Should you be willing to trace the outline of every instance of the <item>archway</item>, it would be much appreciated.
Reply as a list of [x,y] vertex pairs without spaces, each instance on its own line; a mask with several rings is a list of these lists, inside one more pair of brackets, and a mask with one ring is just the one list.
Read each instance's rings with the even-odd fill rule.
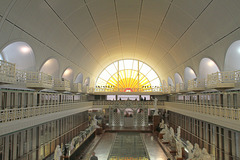
[[50,58],[52,59],[49,59],[46,61],[45,62],[42,66],[40,70],[40,72],[46,73],[53,76],[54,77],[59,77],[59,65],[58,61],[54,58]]
[[20,70],[33,71],[35,71],[36,70],[35,65],[36,65],[34,53],[32,49],[27,43],[23,42],[16,42],[12,43],[7,46],[2,50],[2,54],[4,58],[7,62],[10,62],[16,64],[16,68]]

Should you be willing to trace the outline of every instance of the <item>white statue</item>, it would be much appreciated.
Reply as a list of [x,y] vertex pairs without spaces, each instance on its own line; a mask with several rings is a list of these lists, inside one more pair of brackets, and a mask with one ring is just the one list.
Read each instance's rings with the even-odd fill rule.
[[198,144],[196,143],[195,142],[193,152],[193,156],[192,160],[199,160],[201,155],[201,149],[200,149]]
[[192,160],[193,156],[193,145],[188,141],[186,141],[187,145],[188,155],[188,159],[186,160]]
[[57,145],[57,146],[54,153],[54,160],[60,160],[60,159],[62,155],[61,149],[59,145]]
[[75,147],[74,147],[76,139],[76,138],[77,137],[73,138],[70,144],[69,149],[70,153]]
[[160,134],[165,134],[168,130],[167,124],[164,124],[164,128],[160,131]]
[[94,126],[94,128],[99,128],[101,127],[97,125],[97,121],[99,120],[96,119],[96,115],[95,114],[91,123],[92,126]]
[[182,127],[178,126],[177,131],[177,139],[180,140],[181,128]]
[[165,132],[163,136],[163,142],[169,142],[171,140],[171,136],[170,131],[167,127],[164,132]]
[[201,160],[211,160],[212,158],[209,154],[205,148],[203,148],[201,154],[200,158],[201,156]]
[[182,148],[183,146],[181,142],[180,141],[176,141],[176,149],[177,151],[176,156],[176,160],[178,158],[182,158]]
[[174,137],[174,130],[171,126],[170,128],[170,133],[169,140],[171,148],[174,150],[176,149],[176,141]]
[[154,115],[158,115],[157,103],[158,99],[156,97],[154,100],[154,106],[155,110]]
[[159,128],[162,130],[164,127],[164,121],[163,118],[160,124],[159,123]]

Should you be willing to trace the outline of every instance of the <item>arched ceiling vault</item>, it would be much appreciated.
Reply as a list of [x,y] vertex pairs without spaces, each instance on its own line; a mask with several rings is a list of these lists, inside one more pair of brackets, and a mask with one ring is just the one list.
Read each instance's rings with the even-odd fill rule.
[[[145,62],[155,69],[160,76],[167,76],[167,74],[176,70],[180,66],[192,62],[200,62],[196,57],[209,48],[231,34],[238,31],[240,23],[239,19],[240,11],[240,1],[234,0],[227,1],[221,0],[203,0],[199,1],[183,0],[44,0],[40,1],[32,0],[21,1],[9,0],[2,0],[0,3],[0,33],[3,33],[5,25],[9,24],[11,31],[4,33],[7,40],[13,32],[23,32],[40,44],[51,50],[57,55],[95,77],[108,65],[113,62],[120,59],[137,59]],[[41,59],[41,50],[35,52]]]

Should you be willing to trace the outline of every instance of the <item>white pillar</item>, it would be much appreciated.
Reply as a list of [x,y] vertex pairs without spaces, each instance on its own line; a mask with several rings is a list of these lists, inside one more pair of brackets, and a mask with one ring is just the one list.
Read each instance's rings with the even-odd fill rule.
[[9,159],[9,136],[8,134],[5,138],[5,142],[4,151],[5,154],[4,159],[7,160]]

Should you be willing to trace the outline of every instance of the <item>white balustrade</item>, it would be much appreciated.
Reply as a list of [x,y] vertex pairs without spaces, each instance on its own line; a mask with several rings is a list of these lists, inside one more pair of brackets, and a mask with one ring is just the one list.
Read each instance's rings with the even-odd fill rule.
[[26,82],[26,86],[30,88],[45,88],[49,89],[53,87],[53,80],[52,76],[45,73],[39,72],[27,72]]
[[71,88],[71,92],[76,93],[81,93],[82,91],[82,87],[81,83],[72,83]]
[[24,108],[17,108],[0,110],[0,123],[17,120],[31,117],[48,114],[58,112],[64,111],[72,109],[76,109],[80,107],[92,106],[92,102],[81,102],[79,103],[72,103],[55,105],[41,106],[30,107]]
[[168,93],[175,93],[176,91],[174,86],[168,86]]
[[236,80],[239,78],[238,71],[224,71],[222,72],[218,72],[210,74],[207,77],[207,87],[210,88],[230,88],[234,87],[234,83],[236,83]]
[[176,90],[177,94],[179,92],[185,92],[184,83],[179,83],[177,84],[176,85]]
[[70,85],[70,81],[65,79],[54,79],[54,88],[53,89],[57,91],[70,91],[71,89]]
[[15,79],[16,73],[15,64],[10,63],[5,61],[0,60],[0,83],[15,83],[16,81],[16,77]]
[[96,92],[162,92],[162,87],[160,86],[161,87],[156,87],[150,88],[152,87],[146,88],[106,88],[108,87],[102,88],[97,87],[93,90]]
[[16,70],[16,83],[19,84],[25,84],[26,82],[26,72],[21,70]]
[[192,91],[203,90],[205,89],[205,79],[191,79],[193,80],[189,80],[188,83],[188,91]]

